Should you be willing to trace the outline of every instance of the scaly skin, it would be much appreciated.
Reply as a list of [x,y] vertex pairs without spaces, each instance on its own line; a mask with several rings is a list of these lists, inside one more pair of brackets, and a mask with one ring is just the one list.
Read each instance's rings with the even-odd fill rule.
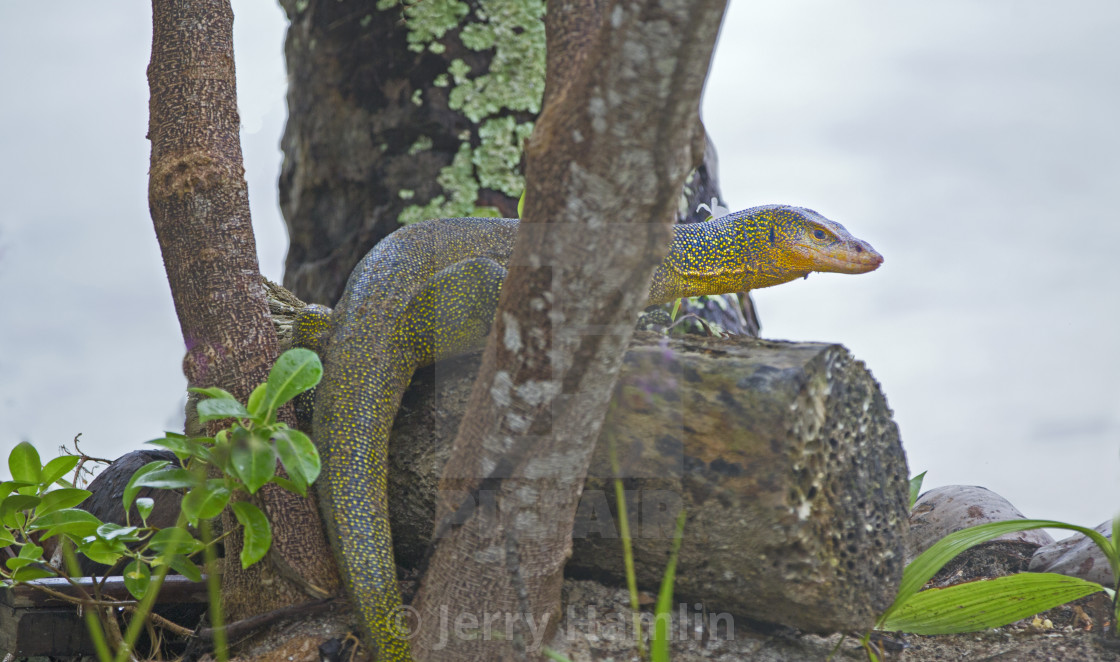
[[[408,226],[383,239],[356,267],[334,312],[314,306],[296,324],[297,343],[322,353],[326,372],[315,396],[313,428],[324,466],[318,482],[320,504],[345,582],[375,660],[399,662],[410,660],[408,642],[396,635],[401,604],[395,570],[386,497],[388,436],[401,399],[415,369],[482,345],[489,330],[517,230],[515,219],[441,219]],[[741,291],[780,284],[817,271],[862,273],[876,269],[883,260],[869,245],[849,235],[843,227],[808,209],[767,205],[701,223],[677,226],[669,255],[655,272],[648,301],[652,305],[681,297]]]

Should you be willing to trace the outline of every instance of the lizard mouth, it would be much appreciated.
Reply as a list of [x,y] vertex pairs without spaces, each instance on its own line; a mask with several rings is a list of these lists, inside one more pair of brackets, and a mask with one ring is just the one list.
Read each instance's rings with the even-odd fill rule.
[[810,263],[809,271],[855,274],[867,273],[876,270],[885,259],[866,242],[857,240],[831,247],[825,250],[817,247],[798,246],[799,251]]

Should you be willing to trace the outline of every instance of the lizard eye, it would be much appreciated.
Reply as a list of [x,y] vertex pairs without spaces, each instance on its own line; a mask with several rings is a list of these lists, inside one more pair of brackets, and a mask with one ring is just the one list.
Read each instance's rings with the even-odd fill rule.
[[818,229],[813,232],[815,238],[824,240],[826,236],[826,233],[822,230]]

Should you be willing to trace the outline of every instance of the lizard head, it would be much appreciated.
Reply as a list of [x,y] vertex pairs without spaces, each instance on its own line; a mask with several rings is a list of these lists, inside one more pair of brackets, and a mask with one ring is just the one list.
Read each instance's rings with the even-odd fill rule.
[[750,289],[773,286],[807,276],[810,272],[828,272],[852,274],[866,273],[877,269],[883,262],[883,257],[866,242],[854,237],[841,225],[822,216],[813,210],[785,205],[767,205],[742,212],[747,233],[750,237]]
[[883,258],[870,244],[853,236],[840,224],[824,217],[812,210],[794,207],[783,207],[775,210],[774,229],[774,247],[782,256],[782,260],[791,271],[807,274],[811,272],[825,272],[857,274],[873,271],[882,264]]
[[854,237],[842,226],[809,209],[783,205],[767,205],[713,218],[706,222],[677,227],[672,250],[653,275],[649,302],[660,303],[680,297],[758,289],[777,285],[805,277],[813,271],[855,274],[873,271],[882,264],[884,258],[867,243]]

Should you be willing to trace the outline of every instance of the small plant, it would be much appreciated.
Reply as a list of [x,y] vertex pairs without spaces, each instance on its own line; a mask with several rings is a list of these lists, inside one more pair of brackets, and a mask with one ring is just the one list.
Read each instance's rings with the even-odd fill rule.
[[[896,600],[879,618],[877,629],[925,634],[942,634],[978,631],[1002,626],[1098,591],[1115,592],[1094,582],[1055,573],[1023,573],[967,583],[940,589],[920,590],[948,561],[970,548],[1005,534],[1040,528],[1061,528],[1083,533],[1102,549],[1112,568],[1114,588],[1120,581],[1120,556],[1113,542],[1094,530],[1058,521],[1023,519],[982,524],[947,535],[917,557],[905,568]],[[1113,524],[1114,532],[1120,524],[1119,515]]]
[[[78,588],[81,598],[67,598],[81,605],[101,662],[127,660],[151,610],[164,579],[171,569],[194,581],[202,581],[202,572],[195,560],[201,553],[208,567],[211,614],[217,657],[225,660],[226,652],[218,599],[214,547],[208,524],[229,505],[244,530],[244,545],[239,559],[244,568],[263,558],[271,544],[271,529],[265,516],[252,502],[235,497],[254,494],[266,484],[273,483],[303,495],[318,475],[321,463],[309,437],[275,419],[280,406],[319,383],[323,366],[313,351],[293,348],[279,357],[266,382],[253,390],[246,406],[220,388],[190,389],[206,397],[197,406],[200,422],[232,418],[237,421],[211,438],[193,438],[171,432],[149,443],[170,449],[184,464],[180,466],[166,461],[151,462],[134,473],[123,492],[126,524],[106,523],[78,507],[91,493],[74,487],[63,477],[78,465],[78,456],[62,456],[42,465],[36,449],[29,443],[20,443],[8,457],[12,480],[0,482],[0,548],[11,547],[14,553],[0,569],[0,584],[25,582],[59,575]],[[122,566],[125,586],[138,601],[127,629],[111,649],[106,634],[118,632],[111,612],[122,604],[101,597],[99,583],[80,583],[76,552],[110,567],[107,574]],[[162,529],[147,525],[154,504],[151,498],[136,498],[144,486],[185,491],[176,525]],[[44,559],[44,543],[58,545],[65,560],[64,568],[54,568]],[[129,513],[135,505],[141,522],[132,522]],[[283,464],[288,476],[277,475],[277,459]],[[201,530],[203,541],[196,538],[191,529]]]
[[[180,467],[165,461],[150,462],[135,473],[123,495],[126,512],[139,489],[144,486],[186,490],[182,503],[182,514],[187,524],[193,526],[218,516],[228,504],[245,531],[245,542],[239,558],[244,568],[263,558],[271,543],[271,531],[265,515],[249,501],[230,501],[238,491],[253,495],[266,484],[273,483],[304,496],[320,470],[319,457],[311,440],[303,433],[275,420],[276,413],[283,404],[317,384],[323,372],[318,355],[307,349],[292,349],[280,356],[266,381],[252,391],[246,407],[221,388],[189,389],[208,398],[199,402],[197,407],[199,422],[235,418],[234,423],[211,438],[193,438],[174,433],[148,442],[171,450],[186,466]],[[288,477],[277,474],[277,459],[284,465]],[[207,467],[216,468],[221,476],[213,478],[207,476]]]
[[909,509],[912,511],[921,492],[921,486],[927,472],[924,471],[909,479]]
[[[895,601],[878,619],[875,629],[920,634],[950,634],[980,631],[1005,625],[1099,591],[1105,591],[1113,597],[1113,633],[1120,633],[1120,606],[1116,598],[1120,580],[1120,514],[1113,521],[1111,540],[1094,530],[1058,521],[1022,519],[988,523],[957,531],[944,537],[910,562],[905,569]],[[948,562],[968,549],[1002,535],[1039,528],[1069,529],[1087,536],[1100,548],[1109,562],[1113,577],[1113,587],[1108,588],[1094,582],[1055,573],[1022,573],[922,591],[922,587]],[[925,472],[911,479],[910,503],[913,508]],[[870,646],[870,631],[861,640],[871,660],[879,659]]]
[[[54,572],[43,564],[43,547],[36,543],[51,536],[33,534],[53,526],[64,526],[65,515],[60,517],[56,513],[68,511],[88,497],[91,492],[76,488],[64,478],[78,463],[79,456],[58,457],[43,465],[37,451],[30,443],[22,442],[11,451],[7,462],[12,479],[0,483],[0,547],[11,547],[16,556],[5,561],[4,567],[0,567],[0,580],[27,581],[54,576]],[[77,529],[79,525],[71,525],[71,529]],[[52,490],[56,483],[60,488]],[[96,526],[88,532],[95,532]]]

